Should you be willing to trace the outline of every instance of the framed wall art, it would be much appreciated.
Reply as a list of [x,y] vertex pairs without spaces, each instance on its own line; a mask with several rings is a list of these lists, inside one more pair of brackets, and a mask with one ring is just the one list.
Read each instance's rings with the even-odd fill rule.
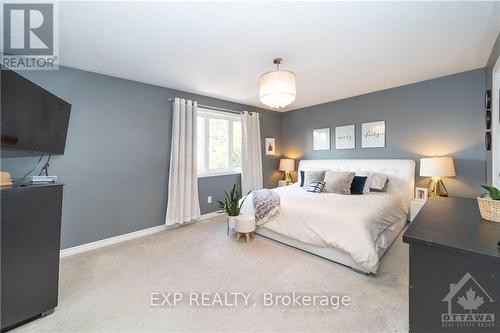
[[330,150],[330,128],[320,128],[322,129],[317,129],[313,130],[313,150]]
[[378,121],[376,122],[362,123],[362,148],[370,148],[385,147],[385,121]]
[[335,129],[335,149],[355,149],[355,125],[353,124],[354,125],[349,125],[337,127]]

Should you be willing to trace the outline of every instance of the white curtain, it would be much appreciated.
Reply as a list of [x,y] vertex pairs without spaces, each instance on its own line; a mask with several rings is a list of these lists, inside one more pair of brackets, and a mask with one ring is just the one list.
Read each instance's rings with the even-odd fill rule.
[[197,103],[190,100],[175,98],[173,106],[172,136],[168,191],[168,201],[166,219],[166,225],[180,224],[200,218],[200,209],[198,195],[197,168]]
[[241,177],[242,191],[243,195],[249,192],[247,191],[260,189],[263,187],[262,164],[261,141],[260,132],[259,113],[250,113],[245,111],[241,116],[242,132],[242,173]]

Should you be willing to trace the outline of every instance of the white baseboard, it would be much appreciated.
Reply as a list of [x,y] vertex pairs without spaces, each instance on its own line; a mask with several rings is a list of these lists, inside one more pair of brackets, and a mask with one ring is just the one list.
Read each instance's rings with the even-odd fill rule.
[[148,228],[125,234],[109,238],[104,239],[89,243],[69,248],[64,249],[60,251],[60,257],[65,257],[84,252],[114,244],[133,239],[155,233],[168,229],[166,225],[160,225],[154,227]]
[[197,220],[200,221],[201,221],[209,219],[220,216],[227,214],[225,212],[215,211],[217,212],[206,213],[208,214],[204,214]]
[[[166,226],[168,225],[160,225],[145,229],[113,237],[108,238],[85,244],[80,245],[73,247],[64,249],[60,251],[60,258],[65,257],[88,251],[99,248],[115,244],[129,240],[141,237],[166,230],[172,229],[183,225]],[[224,213],[214,212],[212,213],[204,214],[195,222],[197,222],[209,219],[223,214]]]

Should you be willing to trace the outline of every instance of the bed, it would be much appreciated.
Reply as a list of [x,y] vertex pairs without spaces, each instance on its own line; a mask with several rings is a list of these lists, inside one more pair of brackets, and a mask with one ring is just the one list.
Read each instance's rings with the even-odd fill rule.
[[[377,272],[380,260],[407,222],[410,203],[413,198],[415,162],[411,160],[388,160],[302,160],[299,165],[299,176],[301,170],[326,170],[362,172],[378,172],[387,175],[389,180],[386,192],[372,192],[361,195],[343,195],[331,193],[309,193],[297,184],[272,189],[280,195],[281,209],[279,214],[256,230],[257,234],[350,267],[355,270],[367,274]],[[252,200],[249,197],[243,205],[241,214],[254,215]]]

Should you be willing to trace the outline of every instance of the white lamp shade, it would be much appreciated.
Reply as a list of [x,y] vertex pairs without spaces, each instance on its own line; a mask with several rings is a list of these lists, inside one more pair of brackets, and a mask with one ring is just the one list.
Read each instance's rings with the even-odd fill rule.
[[294,160],[292,159],[280,159],[279,170],[282,171],[293,171],[294,169]]
[[282,108],[291,104],[296,98],[296,77],[294,73],[289,71],[276,70],[276,71],[267,72],[260,77],[259,97],[261,102],[267,106],[274,108]]
[[431,158],[422,158],[420,161],[420,176],[425,177],[452,177],[456,176],[453,158],[449,157],[433,157]]

